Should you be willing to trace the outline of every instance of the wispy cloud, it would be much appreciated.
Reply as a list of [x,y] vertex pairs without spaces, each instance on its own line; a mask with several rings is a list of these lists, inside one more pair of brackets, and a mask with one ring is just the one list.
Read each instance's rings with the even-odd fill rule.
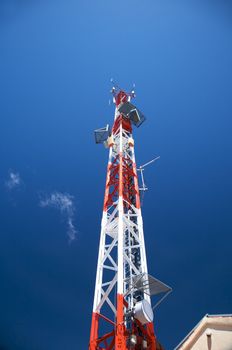
[[75,212],[74,197],[68,193],[54,192],[47,196],[43,199],[41,199],[39,203],[41,207],[51,207],[57,209],[63,216],[64,214],[67,224],[67,233],[70,242],[74,240],[76,237],[77,231],[74,224],[74,214]]
[[11,171],[9,173],[9,177],[5,183],[6,188],[8,188],[10,190],[20,187],[20,186],[22,183],[21,177],[20,177],[19,173]]

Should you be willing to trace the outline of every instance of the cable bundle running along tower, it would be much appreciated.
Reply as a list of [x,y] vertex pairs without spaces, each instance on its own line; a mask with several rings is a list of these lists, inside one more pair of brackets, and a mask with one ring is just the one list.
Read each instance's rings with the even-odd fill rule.
[[161,295],[163,299],[172,289],[148,274],[143,228],[143,224],[140,205],[140,197],[134,149],[134,141],[132,135],[132,125],[140,126],[145,119],[142,113],[130,102],[135,92],[128,93],[117,87],[112,87],[113,99],[116,106],[113,126],[111,131],[108,124],[105,128],[95,130],[95,137],[96,143],[102,143],[109,148],[109,155],[102,220],[94,299],[91,329],[89,346],[89,350],[123,350],[132,349],[137,350],[144,349],[153,350],[157,349],[153,325],[153,309],[151,305],[151,296]]

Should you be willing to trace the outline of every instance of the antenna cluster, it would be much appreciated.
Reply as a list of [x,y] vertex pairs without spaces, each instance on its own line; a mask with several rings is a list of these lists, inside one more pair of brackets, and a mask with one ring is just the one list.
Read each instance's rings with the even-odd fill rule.
[[[117,95],[118,92],[123,91],[124,91],[114,80],[112,77],[110,80],[113,86],[111,90],[109,91],[111,92],[113,96]],[[129,100],[136,97],[135,92],[135,83],[133,83],[132,90],[130,92],[126,92],[126,93],[129,98]]]

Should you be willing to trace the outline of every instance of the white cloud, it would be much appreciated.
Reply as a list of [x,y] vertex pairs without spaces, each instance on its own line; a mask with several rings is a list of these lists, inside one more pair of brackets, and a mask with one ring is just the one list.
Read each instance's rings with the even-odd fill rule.
[[74,218],[75,206],[73,201],[74,197],[67,193],[55,192],[54,192],[48,196],[44,199],[41,199],[39,203],[41,207],[52,207],[60,211],[61,214],[64,215],[67,221],[67,233],[70,242],[74,240],[76,237],[77,231],[74,225]]
[[22,183],[22,181],[20,177],[19,173],[18,173],[11,171],[9,173],[9,179],[5,182],[5,186],[10,190],[15,189],[13,188],[18,188]]
[[70,241],[73,241],[76,237],[77,231],[73,223],[73,219],[74,218],[70,217],[68,219],[68,227],[67,234],[69,238]]

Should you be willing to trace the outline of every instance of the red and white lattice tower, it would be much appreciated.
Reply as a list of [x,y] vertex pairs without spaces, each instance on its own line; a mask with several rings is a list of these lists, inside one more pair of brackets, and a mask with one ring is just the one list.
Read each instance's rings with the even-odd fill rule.
[[[112,350],[143,349],[156,350],[156,339],[153,324],[153,311],[151,305],[151,295],[169,291],[168,287],[148,275],[147,263],[144,239],[143,224],[140,203],[140,198],[132,132],[132,124],[139,126],[145,118],[140,112],[130,101],[134,94],[125,92],[120,89],[113,88],[114,100],[116,106],[115,111],[114,123],[111,132],[108,127],[94,131],[97,144],[103,142],[109,149],[109,155],[103,212],[102,216],[100,242],[97,268],[89,350]],[[152,292],[152,281],[156,292]]]

